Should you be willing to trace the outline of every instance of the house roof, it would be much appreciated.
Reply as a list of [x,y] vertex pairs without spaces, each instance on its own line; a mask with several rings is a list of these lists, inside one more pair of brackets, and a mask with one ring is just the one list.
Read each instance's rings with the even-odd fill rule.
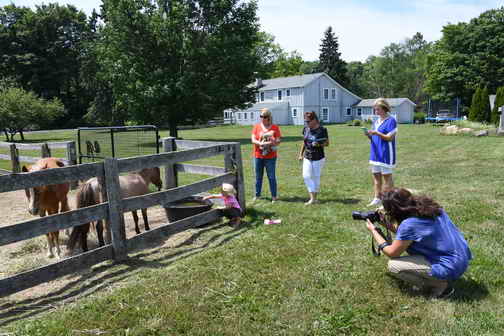
[[[385,99],[389,104],[391,107],[395,107],[400,105],[406,101],[410,103],[415,106],[417,105],[407,98],[385,98]],[[362,100],[358,103],[353,106],[355,107],[373,107],[376,100],[377,99],[366,99]]]
[[489,98],[491,110],[493,110],[495,102],[496,95],[489,95]]
[[289,103],[287,102],[272,102],[270,103],[260,102],[255,104],[249,108],[245,110],[241,110],[238,112],[254,112],[259,111],[264,108],[270,109],[269,110],[273,113],[275,113],[275,110],[279,110],[279,109],[283,110],[287,110],[288,108]]
[[263,80],[262,81],[263,86],[258,90],[261,91],[279,89],[298,87],[303,87],[307,85],[314,80],[324,75],[324,73],[313,73],[315,74],[296,75],[298,76],[283,77],[271,79]]

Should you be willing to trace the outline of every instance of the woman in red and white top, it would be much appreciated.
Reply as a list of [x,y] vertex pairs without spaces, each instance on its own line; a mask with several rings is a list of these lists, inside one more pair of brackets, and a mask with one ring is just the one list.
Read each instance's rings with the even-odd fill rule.
[[261,122],[255,125],[252,132],[251,139],[254,146],[254,158],[256,178],[254,201],[261,196],[263,176],[265,168],[268,178],[273,203],[277,200],[276,162],[277,158],[277,149],[280,142],[281,135],[279,127],[272,123],[272,114],[267,108],[262,109],[260,114]]

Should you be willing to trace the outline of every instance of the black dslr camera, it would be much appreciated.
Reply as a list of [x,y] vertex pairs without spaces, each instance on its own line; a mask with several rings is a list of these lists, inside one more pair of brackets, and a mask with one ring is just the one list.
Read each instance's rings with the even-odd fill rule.
[[[361,220],[366,221],[368,218],[372,222],[376,230],[385,240],[390,242],[391,238],[387,228],[387,235],[384,234],[380,227],[377,226],[376,223],[381,223],[382,219],[378,211],[352,211],[352,218],[355,220]],[[373,238],[371,238],[371,247],[373,255],[378,256],[380,255],[380,251],[377,249],[375,247]]]
[[381,219],[379,214],[378,211],[353,211],[352,214],[352,218],[355,220],[362,220],[366,221],[368,219],[373,223],[380,222]]

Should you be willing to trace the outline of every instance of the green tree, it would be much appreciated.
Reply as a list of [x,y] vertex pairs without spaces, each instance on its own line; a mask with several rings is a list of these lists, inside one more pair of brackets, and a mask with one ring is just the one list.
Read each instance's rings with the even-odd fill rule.
[[0,76],[11,76],[26,90],[35,92],[39,96],[49,99],[56,97],[62,101],[66,108],[67,114],[56,122],[54,126],[72,126],[77,125],[84,114],[91,99],[90,94],[81,86],[80,77],[80,63],[83,57],[81,43],[90,28],[88,24],[86,15],[71,5],[63,6],[56,4],[36,6],[35,11],[10,5],[0,8],[0,39],[2,62],[0,62]]
[[223,0],[218,2],[209,0],[178,0],[153,2],[149,0],[105,0],[102,7],[103,35],[97,48],[99,62],[102,69],[100,76],[109,83],[113,93],[115,110],[123,111],[129,119],[139,123],[151,123],[157,125],[169,125],[171,136],[177,136],[177,125],[183,122],[203,121],[218,115],[226,108],[241,108],[254,99],[256,89],[248,86],[254,79],[259,62],[255,48],[258,41],[257,5],[255,1]]
[[332,78],[345,87],[348,83],[347,72],[346,66],[346,62],[341,59],[341,54],[339,51],[339,46],[338,39],[335,35],[333,31],[331,26],[329,26],[324,33],[324,36],[321,43],[320,48],[319,64],[318,71],[325,72]]
[[317,61],[304,61],[299,70],[304,74],[309,74],[316,73],[319,66],[319,62]]
[[369,97],[370,95],[364,79],[366,69],[365,64],[359,61],[349,62],[347,65],[349,83],[347,87],[350,91],[357,95],[361,97]]
[[284,77],[299,75],[302,75],[303,73],[301,69],[304,63],[302,56],[296,51],[294,51],[289,54],[284,53],[277,59],[275,63],[275,67],[273,73],[271,74],[271,78]]
[[275,43],[275,37],[268,33],[261,31],[258,34],[258,38],[255,44],[254,51],[259,60],[257,72],[257,76],[260,78],[272,78],[273,74],[275,71],[277,61],[286,54],[279,44]]
[[468,118],[469,120],[474,121],[480,122],[484,120],[484,118],[482,108],[482,91],[483,91],[479,86],[474,93],[472,97],[470,109]]
[[504,7],[487,11],[467,23],[449,24],[442,28],[443,36],[436,44],[432,54],[429,59],[426,88],[428,93],[437,99],[448,100],[455,97],[461,97],[463,103],[468,104],[471,100],[471,96],[475,87],[480,86],[487,86],[491,92],[495,92],[498,87],[504,85],[504,51],[502,47],[504,40]]
[[492,110],[491,121],[494,125],[499,125],[500,121],[500,113],[499,108],[504,105],[504,86],[497,88],[496,96],[494,102],[494,106]]
[[19,133],[24,141],[23,130],[29,127],[43,127],[63,114],[64,108],[61,102],[56,98],[50,100],[46,100],[39,98],[32,92],[27,92],[20,88],[13,87],[7,88],[3,87],[0,91],[0,126],[4,131],[7,141],[13,141],[15,133]]
[[480,112],[480,117],[481,121],[490,123],[491,121],[491,110],[490,106],[488,89],[486,86],[481,92],[480,105],[481,103]]

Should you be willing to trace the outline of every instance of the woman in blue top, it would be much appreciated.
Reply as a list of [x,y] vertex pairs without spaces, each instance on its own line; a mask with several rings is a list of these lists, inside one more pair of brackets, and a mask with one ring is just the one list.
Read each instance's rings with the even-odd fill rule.
[[[381,194],[384,209],[391,220],[399,223],[395,226],[388,227],[396,234],[392,243],[388,243],[376,230],[375,226],[368,220],[367,227],[372,234],[381,251],[391,259],[388,264],[388,269],[393,276],[424,289],[429,289],[433,297],[440,298],[450,296],[454,290],[451,284],[453,280],[460,278],[467,268],[472,256],[467,243],[463,236],[440,205],[427,196],[415,196],[405,189],[394,188]],[[409,255],[400,257],[405,250]]]
[[378,98],[374,104],[374,111],[379,117],[373,124],[372,129],[365,133],[370,140],[370,157],[369,162],[371,166],[371,170],[373,175],[374,187],[374,198],[368,206],[376,206],[380,204],[379,194],[384,190],[389,189],[393,187],[392,171],[396,164],[396,144],[395,139],[397,132],[397,123],[394,117],[390,116],[389,113],[391,110],[390,106],[384,98]]

